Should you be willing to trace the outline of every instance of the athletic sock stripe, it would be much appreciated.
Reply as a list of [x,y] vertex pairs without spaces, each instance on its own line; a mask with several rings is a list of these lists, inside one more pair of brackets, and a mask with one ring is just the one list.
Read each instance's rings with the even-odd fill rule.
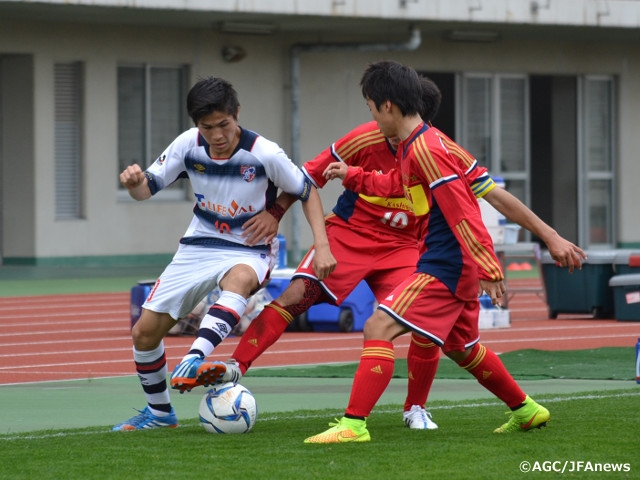
[[142,386],[143,390],[146,394],[154,394],[161,393],[167,390],[167,385],[166,380],[164,380],[156,384],[148,385],[143,384]]
[[375,357],[385,359],[394,359],[395,357],[393,349],[376,347],[371,348],[364,348],[362,352],[362,357]]
[[[223,338],[211,329],[207,328],[201,328],[198,333],[198,338],[203,338],[210,342],[211,344],[215,345],[219,345],[223,340]],[[234,328],[231,326],[230,331]]]
[[462,367],[465,369],[469,371],[470,371],[477,367],[484,359],[486,355],[486,349],[483,345],[479,345],[479,348],[474,359],[468,364]]
[[430,348],[438,346],[433,342],[428,339],[425,338],[424,341],[422,341],[418,339],[413,335],[412,334],[411,339],[412,343],[422,348]]
[[208,314],[215,318],[218,318],[226,322],[233,328],[237,323],[239,318],[237,312],[216,304],[210,308]]
[[283,318],[287,323],[291,323],[292,319],[293,321],[293,316],[288,312],[281,306],[278,304],[274,302],[271,303],[266,305],[265,304],[265,308],[271,308],[277,311]]
[[160,358],[152,362],[145,363],[135,362],[137,372],[144,374],[152,373],[158,371],[166,366],[166,356],[163,354]]
[[155,410],[157,410],[161,412],[165,412],[169,414],[171,413],[171,404],[149,404],[149,407]]

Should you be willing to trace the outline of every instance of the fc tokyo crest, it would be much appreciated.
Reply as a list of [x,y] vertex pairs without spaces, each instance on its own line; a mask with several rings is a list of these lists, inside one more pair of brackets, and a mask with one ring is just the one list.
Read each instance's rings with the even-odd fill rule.
[[256,170],[255,166],[241,166],[241,173],[243,177],[243,178],[246,182],[250,182],[255,179],[256,175]]

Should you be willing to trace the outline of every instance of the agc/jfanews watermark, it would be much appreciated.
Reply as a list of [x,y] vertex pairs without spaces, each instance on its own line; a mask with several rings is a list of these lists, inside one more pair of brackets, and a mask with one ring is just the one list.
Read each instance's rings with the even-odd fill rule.
[[522,461],[519,466],[520,471],[524,473],[533,472],[573,473],[584,472],[631,472],[631,463],[625,463],[595,462],[590,461],[574,460],[557,460],[555,461]]

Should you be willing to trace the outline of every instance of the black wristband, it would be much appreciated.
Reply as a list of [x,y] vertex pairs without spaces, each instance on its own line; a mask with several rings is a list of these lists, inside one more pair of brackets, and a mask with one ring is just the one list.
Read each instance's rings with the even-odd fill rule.
[[266,208],[267,212],[271,214],[278,222],[278,224],[286,211],[283,207],[276,203],[274,203]]

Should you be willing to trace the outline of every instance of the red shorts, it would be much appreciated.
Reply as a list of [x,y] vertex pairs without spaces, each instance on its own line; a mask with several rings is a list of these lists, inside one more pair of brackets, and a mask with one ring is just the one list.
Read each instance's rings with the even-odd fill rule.
[[[403,239],[387,235],[374,236],[369,230],[366,234],[350,227],[345,221],[344,225],[330,222],[327,226],[327,234],[332,254],[337,259],[337,268],[321,284],[324,291],[338,306],[349,295],[362,280],[366,280],[378,302],[389,293],[402,281],[415,272],[418,258],[418,244],[410,241],[410,233]],[[292,278],[317,278],[313,270],[313,258],[316,250],[312,247],[303,258]]]
[[390,315],[399,323],[418,334],[428,338],[446,351],[462,351],[479,340],[478,316],[479,312],[479,301],[475,299],[471,301],[463,301],[454,296],[446,286],[436,278],[430,275],[422,273],[414,273],[395,288],[393,292],[381,302],[378,308]]

